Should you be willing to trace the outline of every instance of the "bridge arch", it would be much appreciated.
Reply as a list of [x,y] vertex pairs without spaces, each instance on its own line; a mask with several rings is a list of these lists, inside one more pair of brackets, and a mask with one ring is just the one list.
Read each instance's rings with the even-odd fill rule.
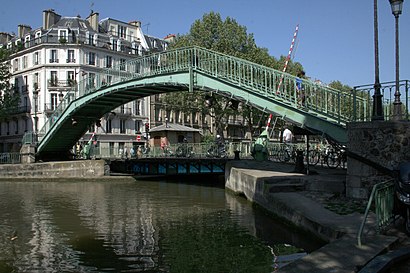
[[[50,154],[58,154],[69,150],[86,131],[90,125],[107,113],[125,103],[150,95],[180,91],[195,92],[199,91],[217,93],[240,101],[270,113],[278,115],[302,127],[315,132],[321,132],[342,143],[347,141],[345,125],[352,118],[341,111],[341,104],[346,103],[357,104],[352,94],[343,93],[334,89],[303,80],[304,89],[315,98],[303,108],[299,108],[297,101],[296,82],[297,78],[289,74],[233,57],[197,47],[189,47],[150,55],[145,57],[138,58],[115,68],[103,71],[94,78],[88,78],[77,84],[65,97],[40,132],[37,152],[40,157]],[[282,86],[278,89],[279,80],[283,82]]]

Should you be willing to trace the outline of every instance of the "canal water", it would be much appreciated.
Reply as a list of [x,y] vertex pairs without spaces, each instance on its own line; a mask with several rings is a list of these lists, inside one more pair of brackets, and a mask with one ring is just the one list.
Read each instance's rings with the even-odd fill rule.
[[9,272],[185,272],[272,272],[282,265],[281,260],[287,260],[312,251],[322,246],[323,242],[283,224],[249,202],[224,190],[223,184],[176,181],[123,181],[117,180],[107,182],[76,182],[70,181],[48,182],[35,181],[19,182],[0,182],[0,273]]

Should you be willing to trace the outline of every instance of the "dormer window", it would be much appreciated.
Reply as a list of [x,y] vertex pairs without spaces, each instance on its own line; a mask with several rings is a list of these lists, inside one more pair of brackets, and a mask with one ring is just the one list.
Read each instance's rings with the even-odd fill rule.
[[87,44],[92,45],[94,45],[94,35],[87,31],[86,34]]
[[119,25],[118,26],[118,35],[120,38],[124,38],[125,40],[126,36],[126,27]]
[[29,47],[30,45],[30,35],[27,35],[25,38],[25,47]]
[[37,31],[35,34],[35,44],[39,44],[41,40],[41,35],[42,35],[41,31]]
[[67,42],[68,36],[68,30],[64,29],[62,29],[58,31],[58,35],[60,43],[64,43]]

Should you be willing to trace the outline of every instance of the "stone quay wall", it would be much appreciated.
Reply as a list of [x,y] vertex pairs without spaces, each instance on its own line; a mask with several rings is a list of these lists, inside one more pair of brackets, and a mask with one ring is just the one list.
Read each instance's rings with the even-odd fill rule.
[[0,179],[5,178],[95,178],[102,177],[108,173],[109,171],[104,160],[78,160],[76,161],[46,162],[42,163],[18,164],[4,164],[0,165]]
[[[403,162],[410,161],[410,122],[406,121],[373,121],[364,123],[352,123],[347,125],[348,135],[349,151],[362,156],[367,159],[376,163],[390,170],[398,170],[399,164]],[[379,169],[372,167],[353,158],[349,157],[347,163],[348,168],[346,186],[346,193],[347,197],[366,199],[369,197],[373,186],[392,177],[386,175]]]

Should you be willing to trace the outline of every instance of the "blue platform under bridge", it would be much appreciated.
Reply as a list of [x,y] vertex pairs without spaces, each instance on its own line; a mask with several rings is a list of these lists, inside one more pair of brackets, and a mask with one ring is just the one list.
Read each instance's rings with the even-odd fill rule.
[[110,161],[110,169],[111,173],[139,175],[182,175],[205,174],[225,174],[225,168],[226,162],[230,159],[217,158],[219,159],[190,158],[188,159],[174,158],[146,158],[142,159],[118,160]]

